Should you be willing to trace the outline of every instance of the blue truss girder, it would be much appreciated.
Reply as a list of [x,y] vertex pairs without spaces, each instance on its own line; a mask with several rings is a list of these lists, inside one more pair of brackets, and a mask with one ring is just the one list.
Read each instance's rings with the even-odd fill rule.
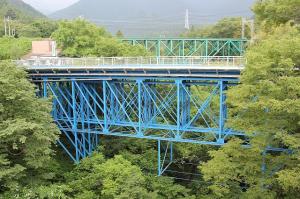
[[[45,97],[48,95],[53,96],[53,109],[52,113],[55,121],[64,135],[64,139],[58,142],[71,158],[77,162],[81,159],[90,155],[97,146],[99,142],[99,135],[107,135],[123,137],[139,138],[171,142],[169,143],[177,142],[216,145],[223,145],[230,136],[244,136],[243,133],[234,131],[226,127],[226,102],[225,91],[227,87],[235,84],[235,81],[229,81],[226,79],[177,79],[144,78],[140,77],[135,79],[130,78],[126,79],[96,80],[69,79],[56,81],[43,78],[43,93]],[[206,91],[208,95],[205,99],[200,99],[198,92]],[[219,101],[219,106],[214,107],[211,101]],[[160,174],[164,171],[161,165]]]

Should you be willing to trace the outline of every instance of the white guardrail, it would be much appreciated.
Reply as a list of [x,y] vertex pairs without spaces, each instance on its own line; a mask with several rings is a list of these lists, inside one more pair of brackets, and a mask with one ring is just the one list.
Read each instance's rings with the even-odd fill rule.
[[173,66],[227,66],[233,66],[240,67],[244,66],[245,62],[245,58],[240,56],[212,57],[199,57],[193,57],[110,57],[88,58],[38,58],[34,59],[20,60],[16,61],[19,66],[27,67],[31,67],[56,66],[54,67],[61,66],[83,67],[94,66],[134,66],[132,65],[139,66],[164,65]]

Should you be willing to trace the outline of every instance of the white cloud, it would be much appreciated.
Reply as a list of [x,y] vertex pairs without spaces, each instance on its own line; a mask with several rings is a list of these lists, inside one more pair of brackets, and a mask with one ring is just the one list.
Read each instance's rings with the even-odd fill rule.
[[55,11],[62,9],[78,1],[79,0],[22,0],[25,2],[29,4],[38,10],[46,14],[48,14]]

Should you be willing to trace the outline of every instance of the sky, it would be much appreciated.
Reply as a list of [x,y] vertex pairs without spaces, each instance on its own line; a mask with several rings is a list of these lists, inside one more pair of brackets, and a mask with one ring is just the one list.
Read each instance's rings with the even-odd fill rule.
[[69,6],[70,5],[78,1],[79,0],[22,0],[25,2],[29,4],[38,10],[44,13],[45,14],[49,14],[53,12],[64,8]]

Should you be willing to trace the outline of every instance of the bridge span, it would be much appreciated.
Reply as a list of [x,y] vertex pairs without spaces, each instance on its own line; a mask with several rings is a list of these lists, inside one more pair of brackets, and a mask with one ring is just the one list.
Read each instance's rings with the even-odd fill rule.
[[18,61],[18,64],[24,67],[29,71],[31,76],[36,78],[41,77],[59,77],[64,76],[69,78],[83,76],[87,78],[91,76],[106,77],[164,77],[209,78],[227,78],[238,79],[241,71],[244,67],[245,59],[241,56],[211,57],[198,57],[193,57],[112,57],[90,58],[43,58],[24,60]]
[[[223,56],[219,57],[199,56],[192,57],[116,57],[104,58],[43,58],[28,60],[21,60],[16,63],[27,70],[32,81],[36,83],[40,89],[39,96],[53,98],[53,109],[52,114],[55,122],[61,130],[63,136],[58,142],[74,162],[78,162],[83,158],[89,156],[99,143],[100,135],[150,139],[158,141],[158,175],[162,174],[173,160],[173,143],[177,142],[214,145],[220,146],[233,136],[243,137],[244,133],[236,131],[226,125],[227,116],[226,97],[226,90],[230,87],[238,84],[240,74],[244,67],[245,59],[240,56]],[[161,147],[164,142],[168,146]]]
[[[242,56],[200,56],[182,57],[112,57],[90,58],[42,58],[17,61],[17,65],[27,71],[31,79],[40,88],[39,96],[51,98],[53,102],[52,114],[55,122],[61,131],[63,136],[57,141],[75,163],[88,156],[96,149],[99,144],[100,135],[157,140],[158,175],[162,175],[166,171],[173,161],[173,144],[178,142],[221,146],[233,137],[239,137],[247,141],[246,135],[242,132],[233,130],[226,124],[227,118],[226,93],[227,89],[238,84],[240,75],[246,62]],[[278,152],[291,152],[286,149],[267,147],[264,153],[269,151]]]
[[212,57],[217,56],[243,56],[247,46],[248,40],[244,39],[216,38],[123,38],[122,41],[129,44],[134,46],[138,45],[143,47],[154,55],[159,57],[162,56],[208,56]]

